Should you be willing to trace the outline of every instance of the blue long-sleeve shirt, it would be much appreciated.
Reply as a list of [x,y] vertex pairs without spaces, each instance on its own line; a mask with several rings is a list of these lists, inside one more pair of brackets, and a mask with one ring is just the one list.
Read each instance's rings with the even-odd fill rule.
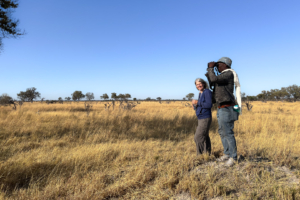
[[210,118],[212,117],[211,113],[212,103],[212,93],[209,89],[205,89],[202,94],[203,95],[199,94],[200,98],[199,97],[196,109],[196,114],[199,120],[200,119]]

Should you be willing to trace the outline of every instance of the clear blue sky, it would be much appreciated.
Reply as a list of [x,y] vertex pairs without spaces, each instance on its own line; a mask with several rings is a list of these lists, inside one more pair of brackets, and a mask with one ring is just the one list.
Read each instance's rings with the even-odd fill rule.
[[55,99],[69,96],[76,90],[80,90],[84,93],[93,91],[96,100],[104,93],[129,93],[135,98],[160,97],[167,99],[181,99],[190,92],[198,94],[193,81],[198,77],[204,78],[208,61],[215,61],[224,56],[230,57],[233,61],[232,67],[239,75],[242,91],[249,95],[256,95],[263,90],[277,89],[294,84],[300,85],[299,73],[300,45],[300,0],[253,0],[249,1],[233,0],[114,0],[54,0],[48,1],[26,0],[19,0],[19,6],[12,15],[20,21],[20,28],[25,30],[27,34],[19,39],[3,39],[4,50],[0,55],[0,94],[6,93],[15,98],[17,93],[31,87],[36,87],[43,97],[47,99]]

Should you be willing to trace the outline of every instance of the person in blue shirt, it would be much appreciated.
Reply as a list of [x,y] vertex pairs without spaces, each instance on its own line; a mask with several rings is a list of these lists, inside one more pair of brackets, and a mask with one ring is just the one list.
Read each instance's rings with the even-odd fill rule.
[[194,138],[196,144],[197,154],[197,155],[205,153],[211,154],[211,143],[209,135],[209,129],[211,124],[212,118],[211,110],[212,106],[212,92],[208,89],[209,87],[207,83],[207,82],[200,78],[197,78],[195,81],[196,88],[199,90],[199,96],[198,100],[192,100],[192,103],[196,112],[196,113],[198,120],[198,125]]

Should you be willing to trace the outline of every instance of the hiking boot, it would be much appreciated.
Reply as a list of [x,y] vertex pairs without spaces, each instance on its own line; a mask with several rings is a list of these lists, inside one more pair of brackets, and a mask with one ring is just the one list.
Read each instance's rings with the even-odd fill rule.
[[231,167],[235,164],[236,161],[232,158],[230,158],[225,164],[226,166]]
[[230,158],[229,155],[225,155],[227,154],[224,155],[217,159],[217,161],[222,162],[228,160]]

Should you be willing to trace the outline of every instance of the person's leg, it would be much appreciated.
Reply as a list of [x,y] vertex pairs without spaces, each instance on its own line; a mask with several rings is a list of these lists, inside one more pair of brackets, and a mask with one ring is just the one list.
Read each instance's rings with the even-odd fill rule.
[[224,150],[224,155],[228,155],[228,156],[230,155],[228,142],[225,138],[225,134],[224,127],[223,128],[224,124],[223,121],[220,121],[224,118],[223,115],[224,115],[222,111],[222,107],[221,109],[218,109],[217,112],[218,126],[219,124],[218,130]]
[[[219,124],[221,124],[222,133],[223,137],[226,142],[227,146],[227,151],[229,156],[235,160],[237,160],[237,152],[236,141],[235,139],[233,130],[234,126],[234,122],[232,116],[233,109],[232,106],[230,107],[222,108],[220,109],[219,120],[218,119]],[[224,154],[225,152],[225,147],[224,149]]]
[[198,120],[198,126],[196,130],[196,132],[194,138],[196,145],[197,151],[197,155],[204,153],[206,153],[208,148],[207,139],[207,127],[209,123],[210,119],[211,118],[206,118],[208,119],[204,119]]
[[209,131],[212,120],[212,118],[208,118],[209,120],[207,124],[206,133],[206,150],[210,155],[211,153],[211,141],[209,135]]
[[199,145],[199,136],[198,136],[200,131],[199,128],[199,119],[198,121],[198,125],[196,129],[195,136],[194,134],[194,139],[196,146],[197,155],[201,154],[200,148]]

